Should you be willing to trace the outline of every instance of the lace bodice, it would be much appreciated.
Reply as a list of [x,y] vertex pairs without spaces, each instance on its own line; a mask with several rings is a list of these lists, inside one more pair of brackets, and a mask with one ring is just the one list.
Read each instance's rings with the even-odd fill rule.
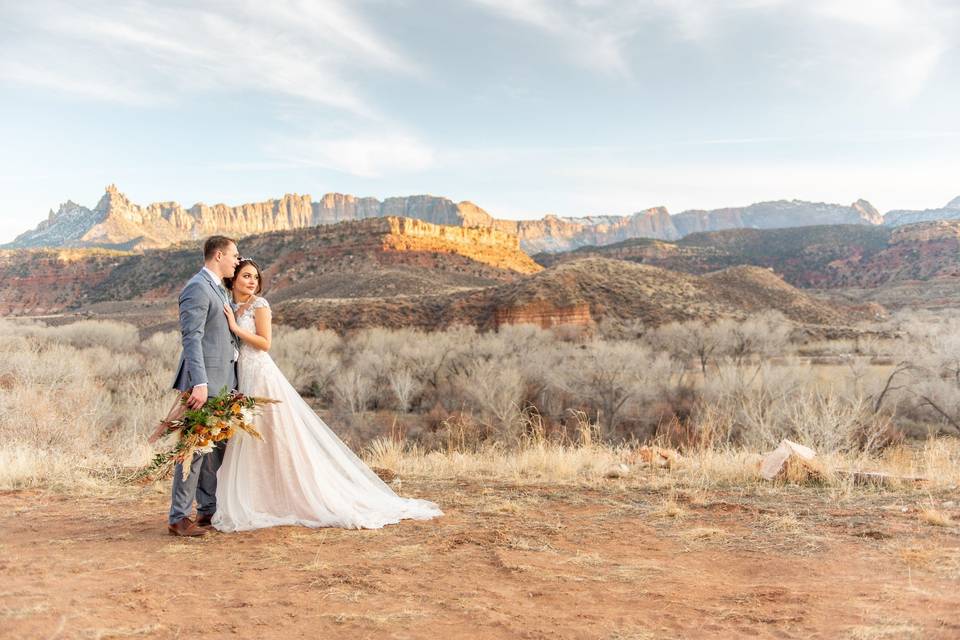
[[[237,315],[237,323],[243,328],[247,330],[255,330],[254,314],[254,310],[260,308],[269,308],[270,306],[266,299],[261,297],[255,297],[253,301],[241,314]],[[238,308],[243,305],[238,305],[237,308]]]
[[[261,297],[255,297],[254,301],[241,313],[236,317],[237,325],[242,329],[256,333],[255,318],[255,310],[261,308],[271,308],[266,299]],[[268,353],[241,341],[241,346],[240,350],[241,360],[247,360],[248,364],[252,360],[258,360],[269,358]]]

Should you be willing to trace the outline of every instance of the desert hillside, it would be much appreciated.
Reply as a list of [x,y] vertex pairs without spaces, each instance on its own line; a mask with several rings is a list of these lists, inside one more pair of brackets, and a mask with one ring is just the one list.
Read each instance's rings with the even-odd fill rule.
[[[520,250],[516,237],[493,229],[472,229],[435,225],[416,220],[390,217],[257,235],[240,241],[242,254],[255,258],[265,271],[264,277],[272,299],[281,300],[297,296],[352,297],[398,295],[419,295],[480,287],[514,279],[542,269]],[[175,303],[176,292],[199,267],[198,242],[169,249],[134,252],[107,251],[96,249],[0,251],[0,312],[17,315],[54,314],[101,304],[158,300]]]
[[789,283],[797,287],[826,289],[845,288],[873,288],[940,279],[956,279],[960,272],[960,220],[941,220],[892,228],[862,225],[839,225],[781,229],[744,229],[692,234],[675,242],[646,239],[637,239],[606,246],[585,247],[566,253],[536,255],[535,259],[545,266],[590,257],[605,257],[658,266],[688,273],[701,274],[737,265],[752,265],[772,269]]
[[371,326],[410,327],[433,330],[460,324],[474,325],[486,329],[523,322],[548,327],[561,325],[588,326],[602,319],[638,320],[653,326],[670,322],[694,319],[713,320],[724,317],[741,318],[767,310],[777,310],[798,323],[813,324],[847,324],[864,316],[850,308],[827,303],[787,284],[769,270],[755,267],[737,267],[704,276],[685,274],[656,267],[600,258],[589,258],[559,265],[514,282],[468,291],[397,298],[327,299],[318,298],[291,300],[275,306],[276,317],[284,323],[299,327],[329,328],[342,332]]

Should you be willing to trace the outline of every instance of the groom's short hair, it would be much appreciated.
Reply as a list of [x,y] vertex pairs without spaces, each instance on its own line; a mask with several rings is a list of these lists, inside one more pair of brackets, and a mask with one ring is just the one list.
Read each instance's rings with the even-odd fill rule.
[[215,235],[210,237],[205,241],[204,248],[204,261],[209,260],[216,256],[217,251],[223,251],[232,244],[236,244],[236,240],[225,236]]

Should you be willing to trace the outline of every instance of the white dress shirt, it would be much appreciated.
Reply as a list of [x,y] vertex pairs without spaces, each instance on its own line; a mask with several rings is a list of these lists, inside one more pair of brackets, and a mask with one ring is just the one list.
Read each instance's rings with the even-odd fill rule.
[[201,269],[210,276],[214,283],[219,285],[219,286],[223,287],[224,291],[226,290],[223,281],[222,277],[221,277],[205,266]]

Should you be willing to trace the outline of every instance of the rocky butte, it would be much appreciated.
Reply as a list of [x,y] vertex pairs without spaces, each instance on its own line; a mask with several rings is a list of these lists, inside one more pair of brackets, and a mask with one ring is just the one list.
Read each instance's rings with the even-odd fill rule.
[[565,218],[549,215],[540,220],[525,220],[521,221],[499,220],[494,221],[496,227],[516,234],[525,250],[531,253],[564,251],[581,246],[610,244],[631,238],[642,237],[673,239],[680,237],[665,207],[656,207],[627,216],[590,216],[579,218]]
[[921,222],[925,222],[937,220],[954,219],[960,218],[960,195],[949,202],[944,207],[937,209],[915,210],[897,210],[889,211],[884,217],[884,224],[888,226],[899,226]]
[[823,203],[813,203],[799,200],[762,202],[743,207],[717,209],[708,211],[690,210],[673,216],[673,221],[679,237],[698,232],[706,232],[742,228],[781,228],[841,224],[882,224],[883,216],[868,202],[861,199],[849,206]]
[[[263,269],[272,300],[299,295],[309,295],[341,297],[379,295],[376,285],[390,278],[390,295],[408,295],[425,291],[457,290],[507,281],[542,271],[542,267],[520,249],[517,237],[497,229],[434,225],[420,220],[390,216],[247,236],[241,243],[244,254],[256,256]],[[175,305],[176,292],[197,268],[199,259],[196,244],[138,252],[97,249],[39,249],[0,251],[0,313],[7,315],[32,315],[53,314],[94,304],[128,301],[167,300]]]
[[518,236],[521,248],[529,253],[566,251],[582,246],[611,244],[638,237],[674,240],[695,232],[742,228],[762,229],[831,224],[881,225],[885,219],[864,199],[847,206],[791,200],[756,203],[745,207],[686,211],[672,216],[663,206],[645,209],[629,215],[606,215],[565,218],[551,215],[535,220],[499,220],[468,200],[456,203],[444,197],[424,195],[379,199],[331,193],[314,202],[309,195],[288,194],[279,199],[236,205],[198,203],[187,209],[175,202],[158,202],[143,207],[134,203],[111,184],[93,210],[69,201],[49,213],[48,219],[2,248],[15,249],[45,247],[96,247],[133,250],[164,247],[218,233],[237,236],[297,229],[348,221],[394,216],[415,219],[438,225],[490,228]]

